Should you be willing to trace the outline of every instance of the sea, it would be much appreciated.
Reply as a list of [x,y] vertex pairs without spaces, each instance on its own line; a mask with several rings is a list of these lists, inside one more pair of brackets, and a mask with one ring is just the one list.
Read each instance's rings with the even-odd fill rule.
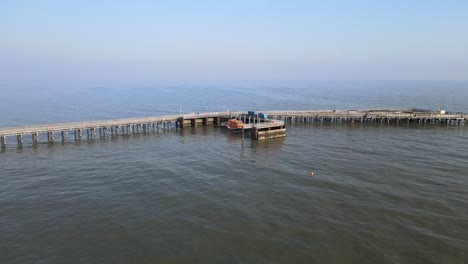
[[[170,130],[93,140],[43,142],[35,147],[25,139],[25,145],[18,147],[13,136],[0,152],[0,263],[413,263],[468,263],[468,125],[426,124],[320,123],[322,122],[287,124],[287,137],[262,141],[242,140],[239,135],[213,126]],[[58,81],[1,81],[0,86],[0,127],[177,114],[224,111],[396,109],[414,108],[468,113],[468,81]]]

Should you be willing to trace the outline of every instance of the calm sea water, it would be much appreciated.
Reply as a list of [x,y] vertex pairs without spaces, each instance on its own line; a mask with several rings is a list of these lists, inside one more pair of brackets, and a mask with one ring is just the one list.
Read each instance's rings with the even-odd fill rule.
[[[468,130],[467,126],[351,124],[314,124],[289,125],[286,138],[257,142],[241,141],[238,135],[211,126],[90,141],[47,144],[17,148],[13,140],[0,153],[0,263],[319,263],[468,263]],[[152,83],[148,82],[108,83],[1,83],[0,127],[31,124],[146,116],[184,112],[239,110],[406,108],[444,109],[467,113],[468,82],[232,82]]]

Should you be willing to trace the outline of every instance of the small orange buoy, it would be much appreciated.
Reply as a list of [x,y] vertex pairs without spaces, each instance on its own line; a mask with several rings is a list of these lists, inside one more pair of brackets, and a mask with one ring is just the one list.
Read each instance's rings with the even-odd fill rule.
[[310,176],[314,176],[314,172],[310,172]]

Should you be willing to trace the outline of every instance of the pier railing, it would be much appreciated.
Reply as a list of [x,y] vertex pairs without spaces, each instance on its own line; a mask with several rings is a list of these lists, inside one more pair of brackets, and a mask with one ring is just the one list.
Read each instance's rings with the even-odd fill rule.
[[399,118],[397,117],[405,118],[409,117],[432,118],[465,118],[468,116],[466,114],[458,113],[448,113],[442,114],[439,112],[431,112],[427,111],[419,112],[406,112],[406,110],[315,110],[292,110],[290,111],[267,111],[263,112],[271,116],[309,116],[332,117],[376,117]]

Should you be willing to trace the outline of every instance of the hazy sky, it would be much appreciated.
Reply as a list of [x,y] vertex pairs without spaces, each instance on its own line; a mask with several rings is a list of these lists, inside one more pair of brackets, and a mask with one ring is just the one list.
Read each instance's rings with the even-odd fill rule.
[[441,0],[335,1],[256,1],[252,0],[214,1],[156,1],[78,0],[74,1],[48,0],[0,0],[0,80],[231,80],[293,80],[378,79],[468,79],[468,1]]

